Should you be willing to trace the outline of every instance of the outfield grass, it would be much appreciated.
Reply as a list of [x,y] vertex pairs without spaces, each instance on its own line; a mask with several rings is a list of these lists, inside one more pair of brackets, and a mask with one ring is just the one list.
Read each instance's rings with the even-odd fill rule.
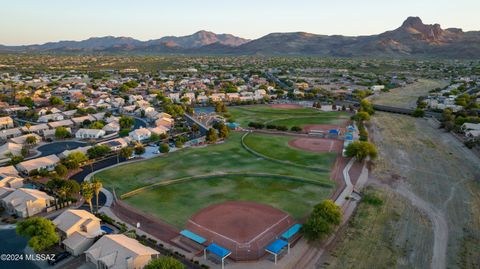
[[347,113],[335,112],[325,112],[326,114],[321,116],[311,117],[297,117],[282,119],[278,119],[269,121],[268,124],[271,124],[281,126],[285,126],[289,128],[294,126],[303,127],[307,125],[320,124],[333,124],[340,125],[349,118]]
[[[225,143],[199,148],[189,148],[170,153],[164,156],[120,166],[100,172],[95,176],[101,179],[106,187],[110,189],[115,188],[117,196],[133,190],[142,187],[161,181],[181,178],[191,176],[196,176],[217,173],[240,173],[244,172],[255,173],[264,173],[291,176],[313,180],[324,183],[334,185],[329,178],[329,173],[322,173],[303,168],[285,165],[260,158],[250,153],[241,146],[241,139],[242,133],[233,132],[230,137]],[[309,158],[311,153],[305,152],[305,158]],[[326,163],[324,167],[331,167],[332,163]],[[283,148],[277,148],[281,152]]]
[[138,195],[133,196],[125,200],[129,204],[146,212],[156,216],[175,226],[181,228],[192,215],[199,210],[213,204],[231,200],[236,200],[251,201],[268,204],[276,208],[286,211],[295,218],[301,218],[307,215],[314,205],[326,197],[329,193],[330,189],[315,185],[298,182],[265,177],[244,177],[234,176],[232,177],[216,177],[207,179],[197,180],[179,184],[175,184],[145,191]]
[[295,126],[300,126],[308,124],[333,124],[338,123],[339,120],[348,118],[348,113],[344,112],[321,112],[312,108],[285,109],[275,108],[265,105],[259,105],[255,106],[248,106],[232,107],[228,108],[229,113],[233,116],[234,120],[239,123],[242,127],[247,127],[249,122],[261,122],[263,123],[270,122],[275,125],[277,121],[284,121],[283,124],[277,124],[280,125],[285,125],[289,127]]
[[317,153],[307,152],[293,148],[288,145],[288,142],[296,138],[295,137],[287,136],[279,136],[254,133],[249,133],[244,139],[244,143],[251,149],[261,154],[271,158],[282,160],[287,160],[296,164],[318,168],[326,169],[330,169],[336,157],[336,153]]

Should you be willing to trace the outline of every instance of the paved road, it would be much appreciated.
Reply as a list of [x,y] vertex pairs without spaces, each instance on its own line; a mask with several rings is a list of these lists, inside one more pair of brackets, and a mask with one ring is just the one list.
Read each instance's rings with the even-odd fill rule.
[[[82,167],[83,171],[79,172],[70,178],[76,181],[80,184],[82,183],[87,175],[93,172],[104,168],[113,165],[117,164],[117,158],[118,157],[115,156],[108,158],[92,164],[93,165],[89,165]],[[102,206],[104,205],[106,201],[106,196],[102,193],[100,193],[99,200],[99,205]],[[126,159],[120,157],[119,161],[121,162],[126,161]],[[94,205],[95,203],[95,197],[94,199]],[[82,206],[85,207],[86,205]]]
[[49,156],[48,155],[56,154],[55,155],[60,153],[66,150],[70,150],[87,145],[87,143],[79,141],[62,141],[60,142],[55,142],[40,146],[36,150],[42,153],[37,157]]

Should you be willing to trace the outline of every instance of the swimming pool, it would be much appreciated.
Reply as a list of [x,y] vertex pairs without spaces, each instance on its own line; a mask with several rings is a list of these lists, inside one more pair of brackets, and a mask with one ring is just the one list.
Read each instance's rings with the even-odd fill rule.
[[32,189],[38,189],[38,187],[32,184],[28,183],[26,184],[25,185],[24,183],[23,188]]
[[101,228],[104,232],[108,234],[112,234],[113,233],[113,229],[110,228],[110,227],[103,225],[102,224]]

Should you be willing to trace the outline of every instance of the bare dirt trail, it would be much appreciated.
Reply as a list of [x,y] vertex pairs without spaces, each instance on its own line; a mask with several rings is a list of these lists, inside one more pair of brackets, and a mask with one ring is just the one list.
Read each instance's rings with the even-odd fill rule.
[[[480,160],[475,156],[452,136],[434,127],[426,119],[416,119],[405,116],[382,113],[377,113],[372,122],[373,126],[371,133],[380,152],[379,159],[374,170],[374,177],[407,200],[430,220],[433,237],[431,252],[431,268],[456,268],[472,258],[464,254],[466,244],[480,244],[480,234],[477,227],[474,214],[480,205],[473,200],[472,193],[480,191],[480,185],[475,180],[479,178]],[[465,241],[470,235],[473,240]]]
[[443,211],[439,210],[431,204],[422,199],[415,194],[406,187],[405,184],[401,184],[393,190],[411,202],[413,206],[414,206],[422,212],[427,215],[431,222],[432,222],[434,238],[433,251],[431,263],[431,269],[441,269],[446,268],[446,256],[448,241],[448,226],[446,216]]

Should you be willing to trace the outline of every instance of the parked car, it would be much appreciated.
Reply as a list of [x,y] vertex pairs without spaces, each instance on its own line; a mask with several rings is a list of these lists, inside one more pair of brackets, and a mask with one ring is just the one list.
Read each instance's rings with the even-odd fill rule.
[[70,253],[65,251],[55,255],[55,256],[52,260],[48,260],[48,264],[50,265],[54,265],[63,260],[67,258],[72,255]]

